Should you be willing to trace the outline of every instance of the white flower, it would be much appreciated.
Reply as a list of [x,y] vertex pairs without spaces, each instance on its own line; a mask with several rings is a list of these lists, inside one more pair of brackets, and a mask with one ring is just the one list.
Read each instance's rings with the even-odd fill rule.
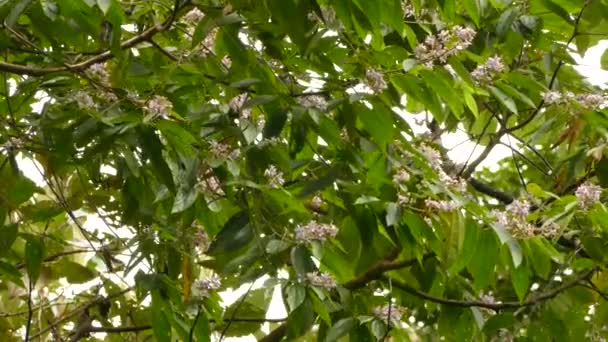
[[107,69],[107,65],[104,63],[97,63],[92,65],[88,68],[87,72],[90,76],[92,78],[99,81],[102,85],[106,86],[110,84],[110,75]]
[[459,51],[467,48],[471,45],[476,33],[476,31],[468,27],[457,26],[450,30],[443,30],[435,36],[431,35],[426,37],[424,42],[415,47],[414,52],[415,57],[429,67],[432,67],[435,61],[446,63],[448,58]]
[[118,101],[118,97],[112,92],[108,91],[103,91],[100,95],[101,98],[105,101],[111,103]]
[[312,208],[317,209],[321,208],[323,201],[321,197],[315,195],[311,200],[310,204]]
[[599,186],[586,182],[578,187],[575,192],[576,197],[580,207],[583,209],[587,209],[596,203],[600,201],[600,197],[603,189]]
[[208,235],[206,231],[203,226],[197,226],[195,234],[193,238],[193,243],[194,245],[200,253],[205,253],[208,249],[210,245],[211,242]]
[[209,277],[197,280],[193,284],[193,292],[197,295],[201,297],[208,297],[211,293],[211,292],[216,290],[221,287],[221,278],[215,274]]
[[330,290],[336,288],[337,284],[334,278],[330,274],[326,273],[314,272],[306,273],[306,277],[308,281],[312,286],[324,288]]
[[95,107],[95,103],[91,96],[88,94],[82,91],[78,91],[77,93],[73,95],[73,99],[77,104],[79,108],[84,109],[94,108]]
[[169,116],[169,114],[173,107],[172,103],[164,96],[155,95],[146,103],[146,110],[154,117],[163,117],[165,118]]
[[210,151],[214,158],[219,159],[224,159],[228,158],[232,151],[232,147],[228,144],[223,143],[215,141],[216,140],[211,140],[210,143]]
[[374,308],[373,311],[374,316],[383,321],[388,321],[390,316],[391,323],[395,324],[400,322],[406,310],[400,306],[394,305],[384,305],[386,306]]
[[436,150],[426,145],[420,145],[420,150],[424,156],[429,162],[432,168],[436,170],[441,170],[442,162],[442,158],[440,153]]
[[515,200],[507,206],[504,211],[493,210],[493,214],[498,224],[509,230],[514,237],[525,238],[537,235],[543,235],[543,230],[538,228],[533,224],[527,222],[526,218],[530,211],[530,204],[526,201]]
[[332,238],[336,236],[338,232],[338,228],[334,224],[319,223],[313,220],[303,226],[298,225],[295,230],[295,237],[298,242],[304,243],[314,241],[324,241],[329,238]]
[[387,84],[384,79],[382,74],[379,72],[373,69],[368,69],[365,74],[366,78],[366,82],[369,87],[375,92],[380,92],[387,88]]
[[529,213],[530,209],[530,204],[526,201],[513,200],[506,208],[506,210],[511,213],[521,218],[525,218]]
[[430,199],[426,199],[425,202],[426,207],[432,210],[440,212],[446,212],[451,211],[458,208],[458,204],[456,202],[452,201],[438,200],[440,201]]
[[397,201],[399,205],[405,205],[411,202],[411,199],[409,197],[405,195],[400,193],[399,195],[398,193],[398,199]]
[[456,36],[457,36],[461,43],[465,48],[469,46],[470,46],[476,35],[476,31],[473,29],[469,27],[456,26],[452,30]]
[[584,94],[576,97],[580,104],[587,108],[595,110],[607,108],[608,104],[608,97],[604,95],[600,94]]
[[402,184],[408,182],[410,178],[410,174],[406,171],[407,170],[401,169],[393,176],[393,183],[396,185]]
[[560,102],[562,98],[562,94],[560,92],[554,91],[550,91],[540,94],[543,96],[543,100],[546,105],[556,104]]
[[199,181],[197,185],[198,190],[204,194],[211,195],[215,195],[222,196],[226,195],[222,188],[221,182],[219,180],[215,175],[211,174],[211,175],[204,178]]
[[322,111],[323,111],[327,108],[327,104],[326,100],[322,96],[316,95],[309,95],[307,96],[301,96],[297,98],[297,102],[298,102],[300,106],[307,108],[316,108]]
[[282,186],[285,182],[283,176],[283,172],[279,171],[275,165],[270,165],[264,172],[264,176],[266,177],[268,181],[270,186],[273,188],[278,188]]
[[484,64],[477,66],[475,70],[471,74],[472,78],[476,81],[482,83],[488,83],[492,81],[496,74],[504,71],[505,67],[502,60],[499,56],[489,57]]
[[196,24],[204,18],[204,13],[201,12],[198,8],[194,8],[184,15],[183,18],[184,22],[185,22],[189,24]]
[[231,111],[236,113],[240,113],[241,117],[247,119],[251,118],[250,117],[251,111],[250,109],[243,109],[243,107],[246,102],[248,97],[248,93],[243,93],[241,94],[236,96],[229,101],[228,105]]
[[501,57],[495,55],[495,56],[488,58],[488,59],[485,64],[488,69],[493,72],[498,73],[502,72],[506,69],[501,58]]

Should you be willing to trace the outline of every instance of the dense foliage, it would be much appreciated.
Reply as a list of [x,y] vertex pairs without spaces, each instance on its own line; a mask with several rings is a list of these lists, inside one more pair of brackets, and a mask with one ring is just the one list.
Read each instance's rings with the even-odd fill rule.
[[[583,54],[608,33],[608,0],[78,0],[0,0],[1,91],[0,122],[0,340],[208,341],[252,334],[261,341],[299,340],[404,341],[539,341],[602,340],[608,336],[607,212],[602,189],[608,187],[608,96],[577,73],[571,53]],[[458,131],[479,146],[480,155],[451,161],[441,137]],[[478,167],[501,144],[513,152],[495,171]],[[279,288],[288,313],[285,318],[266,319],[274,288]],[[247,291],[229,307],[220,292],[241,287]],[[421,112],[426,133],[415,134],[407,117]],[[34,183],[23,171],[40,175],[43,183]]]

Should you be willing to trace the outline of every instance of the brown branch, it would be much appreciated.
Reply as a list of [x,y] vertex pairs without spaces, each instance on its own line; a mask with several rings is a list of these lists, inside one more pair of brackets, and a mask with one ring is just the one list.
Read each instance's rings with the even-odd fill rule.
[[80,306],[76,309],[68,313],[62,317],[52,322],[47,326],[39,331],[35,334],[31,336],[32,340],[44,334],[58,326],[62,323],[67,321],[72,318],[105,301],[108,301],[119,297],[129,292],[134,289],[134,287],[130,287],[125,289],[109,295],[106,297],[100,297]]
[[[372,281],[380,279],[384,272],[403,268],[411,266],[417,263],[419,259],[412,259],[397,261],[392,261],[398,256],[398,250],[395,256],[393,252],[383,260],[379,261],[362,274],[344,284],[343,287],[350,290],[355,290],[363,287]],[[421,258],[424,260],[433,257],[434,253],[428,253]]]
[[479,157],[469,164],[469,165],[461,174],[462,179],[468,179],[475,171],[476,167],[484,161],[488,156],[494,147],[499,143],[501,138],[504,133],[498,132],[492,139],[479,156]]
[[284,323],[272,331],[267,335],[258,341],[263,342],[280,342],[287,332],[287,323]]
[[[152,329],[152,325],[135,325],[137,326],[100,327],[96,327],[92,326],[88,328],[84,331],[86,334],[91,333],[122,333],[137,332]],[[262,318],[237,318],[231,319],[232,322],[249,323],[264,323],[269,322],[273,323],[280,322],[285,322],[287,318],[272,319]],[[215,324],[215,320],[211,319],[208,321]]]
[[[540,103],[528,118],[522,122],[510,128],[505,127],[501,132],[506,133],[512,132],[520,129],[524,127],[530,123],[539,113],[545,103],[544,99],[541,99]],[[585,0],[583,5],[575,20],[573,32],[566,44],[566,48],[573,41],[578,34],[578,26],[581,18],[586,7],[589,3],[589,0]],[[553,73],[549,83],[548,88],[550,90],[552,89],[555,82],[558,74],[561,68],[565,63],[563,59],[558,62],[558,63]]]
[[[64,256],[67,256],[77,254],[92,252],[96,252],[95,250],[91,249],[76,249],[78,250],[73,250],[60,252],[49,256],[45,258],[42,262],[45,263],[51,262],[56,260]],[[15,265],[16,269],[21,269],[25,266],[25,262],[21,262]]]
[[[77,72],[82,71],[95,64],[103,62],[115,56],[109,49],[82,62],[74,64],[68,64],[58,67],[43,67],[43,68],[5,62],[0,62],[0,71],[21,75],[38,76],[67,71]],[[179,8],[176,3],[176,8],[166,20],[161,24],[149,28],[141,33],[122,42],[120,46],[121,50],[126,50],[146,41],[150,41],[155,34],[168,30],[172,25],[177,16],[177,11]]]
[[393,287],[398,288],[408,293],[418,297],[435,303],[459,307],[481,307],[494,310],[496,311],[504,309],[515,309],[535,305],[547,300],[554,298],[562,292],[575,286],[579,285],[582,280],[587,279],[597,270],[594,268],[584,273],[583,273],[574,279],[535,297],[521,302],[512,301],[498,302],[471,301],[459,300],[445,298],[433,296],[427,293],[414,288],[411,286],[395,279],[391,279]]
[[504,192],[494,188],[491,186],[485,183],[473,178],[469,178],[468,183],[476,190],[491,197],[496,199],[504,204],[510,204],[515,199],[510,195]]

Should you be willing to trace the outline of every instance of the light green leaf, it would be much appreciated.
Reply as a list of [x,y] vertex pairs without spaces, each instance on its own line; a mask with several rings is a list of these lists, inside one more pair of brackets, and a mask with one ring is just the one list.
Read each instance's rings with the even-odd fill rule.
[[600,63],[601,68],[605,70],[608,70],[608,49],[605,49],[601,56]]
[[332,342],[337,341],[341,337],[348,333],[355,325],[357,321],[353,318],[343,318],[337,322],[328,330],[325,341],[328,342]]
[[514,114],[518,114],[518,110],[516,105],[512,98],[511,98],[505,94],[500,90],[497,88],[492,86],[488,86],[489,89],[492,94],[508,109]]
[[34,237],[29,237],[26,243],[25,252],[25,258],[26,268],[29,276],[31,280],[32,284],[35,284],[39,277],[43,259],[44,259],[44,245],[42,241],[38,238]]

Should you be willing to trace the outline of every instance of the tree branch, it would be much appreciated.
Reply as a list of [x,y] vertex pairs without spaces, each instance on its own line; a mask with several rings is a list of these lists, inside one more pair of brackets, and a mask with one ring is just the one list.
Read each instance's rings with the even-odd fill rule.
[[555,297],[564,291],[580,284],[581,281],[589,278],[596,270],[596,268],[594,268],[584,273],[583,273],[574,279],[555,288],[530,299],[520,302],[513,301],[499,302],[494,303],[481,301],[470,301],[450,299],[433,296],[425,292],[416,289],[409,285],[395,279],[391,279],[393,287],[398,288],[408,293],[418,297],[435,303],[459,307],[481,307],[497,311],[503,309],[512,309],[535,305],[547,300]]
[[[395,256],[395,252],[393,252],[386,258],[373,265],[366,271],[362,274],[344,284],[343,287],[350,290],[355,290],[363,287],[372,281],[376,280],[381,278],[384,272],[403,268],[411,266],[417,263],[419,259],[412,259],[397,261],[392,261],[398,256],[398,250]],[[423,255],[422,260],[434,257],[433,252]]]
[[[103,62],[115,56],[109,49],[82,62],[75,64],[68,64],[58,67],[44,67],[42,68],[4,62],[0,62],[0,71],[21,75],[38,76],[67,71],[77,72],[82,71],[95,64]],[[145,41],[150,41],[155,34],[168,30],[172,25],[177,16],[178,10],[185,5],[179,6],[176,0],[176,6],[169,17],[163,23],[154,26],[133,37],[128,39],[121,43],[120,48],[124,50],[131,48]]]
[[[522,122],[510,128],[506,128],[500,131],[506,133],[515,131],[520,129],[524,127],[532,121],[540,111],[545,103],[544,99],[541,99],[540,103],[528,118]],[[573,32],[566,44],[566,48],[571,43],[578,34],[578,26],[581,18],[585,9],[589,2],[589,0],[585,0],[583,5],[575,20]],[[561,68],[565,63],[563,59],[558,62],[558,63],[553,73],[547,88],[550,90],[552,89],[558,74]]]

